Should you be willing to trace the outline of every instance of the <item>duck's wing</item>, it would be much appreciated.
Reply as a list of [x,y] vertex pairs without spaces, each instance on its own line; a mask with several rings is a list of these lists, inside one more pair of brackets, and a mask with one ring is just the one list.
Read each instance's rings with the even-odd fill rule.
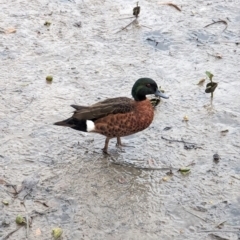
[[119,97],[117,98],[107,99],[103,101],[99,102],[88,107],[84,106],[80,106],[72,105],[76,110],[73,115],[72,118],[80,120],[82,119],[89,120],[95,120],[106,116],[110,114],[125,113],[133,111],[134,107],[134,103],[135,101],[129,98],[125,97]]

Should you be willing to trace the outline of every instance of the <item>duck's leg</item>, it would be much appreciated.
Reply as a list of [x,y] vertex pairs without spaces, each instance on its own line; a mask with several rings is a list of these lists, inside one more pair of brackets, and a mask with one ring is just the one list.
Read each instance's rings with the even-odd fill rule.
[[120,137],[117,137],[117,144],[115,145],[119,146],[122,146],[121,139]]
[[104,148],[102,149],[105,154],[108,154],[107,150],[108,148],[108,146],[109,140],[112,138],[106,137],[105,144]]
[[127,145],[123,144],[122,145],[121,138],[119,137],[117,137],[117,142],[116,146],[117,146],[121,148],[122,147],[127,147]]
[[120,148],[121,150],[121,147],[132,147],[134,146],[130,146],[122,143],[120,137],[117,137],[117,141],[116,146]]

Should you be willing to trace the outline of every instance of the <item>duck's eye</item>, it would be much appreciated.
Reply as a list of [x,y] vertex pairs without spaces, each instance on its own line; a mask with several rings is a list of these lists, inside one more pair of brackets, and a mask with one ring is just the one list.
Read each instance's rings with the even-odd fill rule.
[[151,86],[152,85],[148,83],[147,85],[146,83],[146,87],[150,88]]

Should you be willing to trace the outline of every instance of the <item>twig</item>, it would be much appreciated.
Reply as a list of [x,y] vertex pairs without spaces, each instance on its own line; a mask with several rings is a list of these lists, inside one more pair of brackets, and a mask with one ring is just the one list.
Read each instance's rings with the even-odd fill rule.
[[158,170],[165,171],[169,170],[169,171],[173,170],[177,170],[180,168],[165,167],[166,168],[156,167],[147,167],[135,166],[134,164],[125,162],[121,163],[122,162],[118,162],[112,157],[111,156],[112,161],[110,163],[117,165],[128,166],[129,166],[133,167],[137,169],[148,170]]
[[221,228],[223,227],[224,223],[228,222],[226,220],[222,222],[217,225],[216,228],[222,229]]
[[239,178],[235,176],[231,175],[231,177],[236,179],[239,180],[240,180],[240,178]]
[[168,139],[162,136],[161,138],[170,142],[178,142],[186,144],[192,144],[197,145],[195,143],[185,142],[187,141],[182,140]]
[[133,21],[128,24],[128,25],[116,32],[117,33],[124,30],[132,24],[138,20],[136,19],[133,20]]
[[196,164],[193,160],[191,163],[186,166],[187,167],[192,166]]
[[15,192],[6,191],[9,193],[15,195],[13,196],[17,196],[17,195],[21,190],[21,189],[18,191],[17,192],[16,185],[10,184],[11,183],[6,183],[6,187],[12,187],[13,188]]
[[56,210],[58,209],[50,208],[48,209],[44,210],[46,211],[41,212],[34,210],[31,215],[30,217],[32,218],[38,216],[38,215],[42,216],[49,213],[54,212],[58,211]]
[[207,52],[207,54],[216,58],[221,59],[222,59],[222,56],[219,54],[217,54],[213,55],[215,54],[211,54]]
[[218,43],[233,43],[237,45],[240,44],[240,40],[238,41],[221,41]]
[[140,26],[150,29],[152,29],[152,28],[141,24]]
[[149,167],[151,168],[145,167],[136,166],[135,168],[137,169],[148,170],[160,170],[165,171],[170,170],[168,171],[175,170],[179,170],[176,168],[161,168],[155,167],[157,168]]
[[127,19],[134,18],[136,17],[127,17],[125,18],[121,18],[118,20],[122,20]]
[[198,233],[202,233],[203,232],[207,233],[212,232],[239,232],[239,230],[216,230],[212,229],[214,230],[204,230],[198,231]]
[[166,5],[174,7],[175,9],[181,12],[181,9],[176,5],[172,3],[159,3],[162,5]]
[[12,234],[16,232],[21,228],[24,226],[22,225],[20,226],[11,232],[6,235],[2,240],[7,240]]
[[191,214],[196,217],[204,221],[205,222],[209,222],[207,220],[189,211],[184,207],[183,208],[184,210],[190,214]]
[[37,202],[41,204],[46,207],[49,207],[46,203],[39,200],[36,200],[33,202]]
[[205,28],[217,23],[222,23],[226,25],[225,29],[224,27],[223,33],[227,28],[228,27],[228,23],[224,20],[220,20],[209,24],[204,27]]
[[28,239],[29,231],[29,223],[30,225],[29,221],[29,217],[28,212],[26,206],[24,202],[22,202],[23,207],[24,206],[26,214],[26,239]]

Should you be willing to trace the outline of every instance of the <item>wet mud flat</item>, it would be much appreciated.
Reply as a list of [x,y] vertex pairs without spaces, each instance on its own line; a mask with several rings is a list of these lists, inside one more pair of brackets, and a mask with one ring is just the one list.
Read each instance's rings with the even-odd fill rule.
[[[136,2],[122,1],[32,1],[4,1],[0,2],[0,57],[1,63],[0,70],[0,190],[0,239],[52,239],[52,229],[59,227],[63,230],[61,239],[225,239],[236,240],[240,238],[240,99],[239,95],[240,59],[240,1],[178,1],[174,2],[179,9],[173,6],[150,1],[139,2],[141,9],[137,24],[132,24],[123,30],[133,19],[124,19],[131,16]],[[52,124],[70,115],[71,111],[70,104],[89,105],[109,97],[129,96],[133,84],[139,77],[152,77],[171,98],[163,101],[156,107],[154,123],[144,131],[122,139],[129,147],[117,149],[112,139],[109,146],[110,157],[103,155],[101,150],[105,137],[56,127]],[[208,81],[206,70],[214,75],[213,80],[218,84],[211,101],[211,94],[204,93]],[[18,215],[24,216],[24,223],[19,225],[15,221]],[[46,80],[47,75],[54,76],[50,85]]]

